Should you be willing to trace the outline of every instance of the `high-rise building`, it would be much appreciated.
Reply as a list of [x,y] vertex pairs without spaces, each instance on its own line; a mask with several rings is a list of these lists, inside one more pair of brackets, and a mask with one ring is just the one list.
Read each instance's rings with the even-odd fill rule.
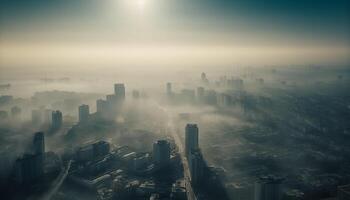
[[189,156],[188,157],[188,162],[191,180],[191,184],[195,186],[197,186],[200,184],[204,177],[205,164],[204,161],[201,151],[198,149],[196,150],[192,150]]
[[52,129],[56,130],[60,128],[61,128],[63,119],[62,116],[62,112],[61,112],[58,110],[54,111],[52,113],[52,123],[51,125]]
[[29,184],[33,182],[39,181],[40,179],[43,175],[44,171],[43,167],[44,163],[43,162],[42,155],[38,154],[30,155],[31,154],[26,154],[21,158],[17,159],[15,163],[14,168],[15,181],[19,184]]
[[166,85],[166,92],[167,96],[171,96],[172,94],[172,85],[169,81]]
[[79,107],[79,122],[86,122],[88,120],[89,116],[89,106],[84,104],[80,106]]
[[170,160],[170,144],[168,141],[164,140],[159,140],[153,144],[153,157],[154,163],[158,166],[164,166],[168,164]]
[[281,184],[283,180],[283,179],[271,176],[263,176],[265,177],[260,177],[258,181],[255,182],[254,193],[255,200],[280,200],[281,198]]
[[45,137],[43,132],[36,132],[34,136],[33,142],[34,152],[36,154],[44,154],[45,152]]
[[108,105],[107,101],[102,99],[98,99],[96,102],[97,113],[101,116],[105,116],[108,109]]
[[117,99],[125,100],[125,88],[124,84],[120,83],[118,83],[114,85],[114,89],[115,95],[119,98]]
[[187,124],[185,130],[185,153],[188,158],[189,154],[192,150],[196,150],[199,149],[198,138],[198,128],[197,124]]

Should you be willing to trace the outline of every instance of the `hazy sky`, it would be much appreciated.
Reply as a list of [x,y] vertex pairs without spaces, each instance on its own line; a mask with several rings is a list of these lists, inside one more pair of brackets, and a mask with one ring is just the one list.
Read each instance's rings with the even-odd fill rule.
[[119,68],[123,66],[136,66],[140,67],[155,66],[169,67],[191,65],[224,65],[251,64],[258,65],[281,64],[308,64],[339,65],[350,64],[350,1],[346,0],[224,0],[0,0],[0,65],[2,69],[23,67],[27,69],[47,67],[94,68],[104,65]]

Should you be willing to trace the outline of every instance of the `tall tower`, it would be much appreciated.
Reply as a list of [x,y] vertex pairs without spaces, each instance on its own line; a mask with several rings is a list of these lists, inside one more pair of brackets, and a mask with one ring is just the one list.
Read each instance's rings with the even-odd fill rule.
[[188,157],[188,161],[191,179],[191,183],[196,186],[198,186],[201,182],[203,179],[204,175],[205,165],[203,157],[201,152],[198,148],[197,150],[192,150],[192,151]]
[[153,155],[154,163],[159,166],[164,166],[168,164],[170,160],[170,145],[168,141],[164,140],[159,140],[153,144]]
[[114,90],[115,94],[118,98],[119,99],[125,100],[125,88],[124,84],[120,83],[118,83],[114,85]]
[[34,136],[33,143],[34,149],[34,153],[37,154],[44,154],[45,152],[45,142],[44,133],[42,132],[36,132]]
[[62,124],[62,111],[61,113],[58,109],[57,111],[53,111],[52,114],[52,129],[56,130],[57,129],[61,128]]
[[192,150],[196,150],[199,149],[198,140],[198,128],[197,124],[187,124],[185,130],[185,151],[186,157],[189,157],[189,155]]
[[89,106],[84,104],[80,106],[79,107],[79,122],[86,122],[88,120],[89,116]]

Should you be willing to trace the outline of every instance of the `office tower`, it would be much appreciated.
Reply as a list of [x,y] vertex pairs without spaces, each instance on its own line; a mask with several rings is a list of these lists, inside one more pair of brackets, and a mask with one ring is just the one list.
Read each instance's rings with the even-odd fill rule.
[[169,96],[173,95],[172,94],[172,85],[169,81],[166,85],[166,94]]
[[13,119],[20,119],[21,117],[21,108],[17,107],[19,106],[15,106],[11,108],[11,115]]
[[37,154],[44,154],[45,152],[45,137],[43,132],[38,132],[36,133],[35,133],[33,141],[34,153]]
[[205,89],[202,87],[198,87],[197,90],[197,98],[198,102],[202,102],[200,103],[204,102]]
[[191,184],[195,186],[197,186],[200,184],[204,177],[205,164],[200,150],[198,149],[196,150],[192,150],[189,156],[188,157],[188,163],[190,172],[191,180]]
[[209,80],[207,78],[205,73],[203,72],[201,75],[201,80],[203,84],[208,84],[209,82]]
[[119,98],[117,99],[125,100],[125,88],[124,84],[120,83],[118,83],[114,85],[114,87],[115,95]]
[[89,115],[89,106],[84,104],[80,106],[79,107],[79,122],[84,122],[88,121]]
[[21,158],[20,158],[15,161],[14,170],[15,181],[19,184],[30,184],[30,183],[39,181],[42,177],[44,173],[43,165],[44,165],[42,157],[44,157],[43,156],[39,154],[29,155],[31,154],[26,154]]
[[154,163],[158,166],[164,166],[168,164],[170,160],[170,144],[168,141],[164,140],[159,140],[153,144],[153,157]]
[[206,90],[205,101],[206,103],[210,105],[217,105],[217,94],[215,90],[208,90],[207,92]]
[[60,128],[61,128],[62,124],[62,112],[61,112],[57,110],[58,111],[53,111],[52,114],[52,126],[51,124],[52,129],[56,130]]
[[254,192],[255,200],[280,200],[281,198],[281,184],[283,179],[274,177],[272,176],[263,176],[265,177],[260,177],[258,181],[256,182],[255,183],[255,187]]
[[32,110],[32,121],[33,125],[40,125],[42,122],[42,115],[40,111],[41,110]]
[[98,114],[104,115],[108,109],[108,105],[107,101],[102,99],[98,99],[96,102],[97,113],[100,113]]
[[206,75],[203,71],[201,74],[201,79],[202,81],[206,79]]
[[197,124],[187,124],[185,130],[185,154],[187,158],[192,150],[196,150],[199,148],[198,141],[198,129]]

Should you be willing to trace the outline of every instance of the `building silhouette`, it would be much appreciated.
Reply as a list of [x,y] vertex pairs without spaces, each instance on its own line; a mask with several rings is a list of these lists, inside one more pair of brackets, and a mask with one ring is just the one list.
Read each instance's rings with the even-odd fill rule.
[[170,158],[170,144],[168,141],[164,140],[159,140],[153,144],[153,159],[156,166],[164,166],[168,164],[169,164]]
[[35,154],[44,154],[45,152],[45,137],[43,132],[36,132],[34,135],[33,143],[34,151]]
[[124,84],[120,83],[118,83],[114,85],[114,89],[115,95],[116,95],[118,99],[123,100],[125,100],[126,92],[125,93],[125,88]]
[[196,150],[199,148],[198,141],[198,128],[197,124],[187,124],[185,130],[185,154],[187,158],[192,150]]
[[204,178],[205,164],[201,151],[198,149],[196,150],[192,149],[188,157],[188,163],[190,172],[191,180],[191,184],[194,186],[199,186]]
[[53,130],[57,130],[57,129],[61,128],[62,124],[62,112],[61,112],[58,110],[54,111],[52,113],[52,124],[51,126]]
[[89,115],[89,106],[84,104],[80,106],[79,107],[79,122],[84,122],[88,121]]

